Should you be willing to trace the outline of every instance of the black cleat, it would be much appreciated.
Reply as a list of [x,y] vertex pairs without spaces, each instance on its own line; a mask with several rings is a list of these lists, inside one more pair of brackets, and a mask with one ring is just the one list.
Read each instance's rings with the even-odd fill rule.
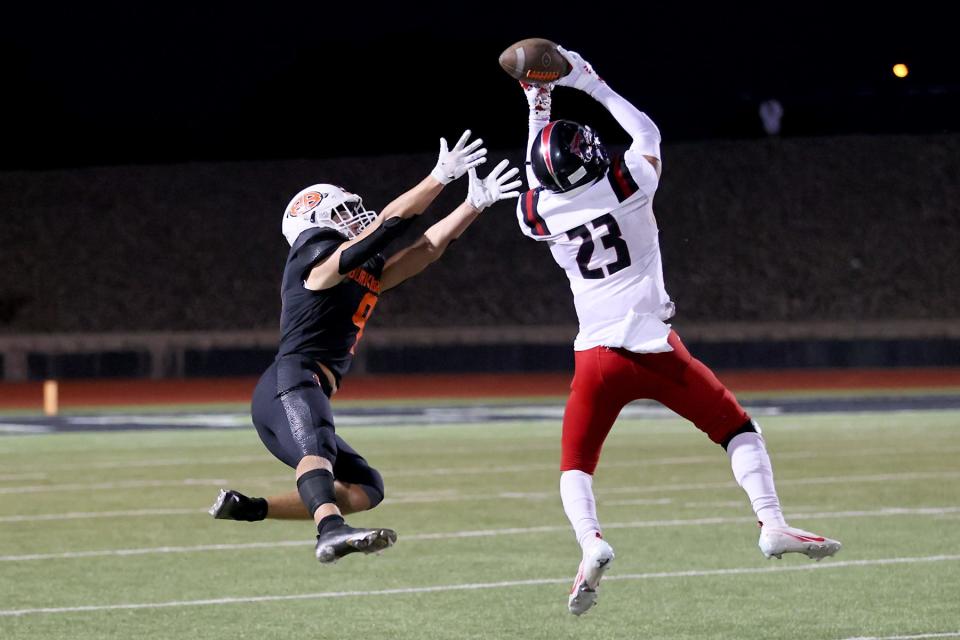
[[355,552],[372,553],[378,553],[392,546],[397,540],[397,533],[391,529],[377,528],[372,529],[351,527],[345,523],[317,537],[316,556],[319,562],[325,564],[332,564],[342,557]]
[[265,515],[264,505],[260,504],[264,499],[250,498],[234,490],[227,490],[221,489],[217,499],[207,512],[216,519],[226,519],[242,521],[252,521],[263,520]]

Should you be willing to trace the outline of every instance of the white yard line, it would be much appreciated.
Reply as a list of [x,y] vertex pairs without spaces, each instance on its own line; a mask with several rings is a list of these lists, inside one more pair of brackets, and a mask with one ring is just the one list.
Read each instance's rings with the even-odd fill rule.
[[[84,483],[42,484],[0,487],[0,495],[7,494],[44,493],[70,491],[106,491],[136,488],[175,487],[187,485],[224,486],[231,484],[259,485],[259,484],[292,481],[292,471],[290,476],[284,475],[253,478],[237,478],[235,482],[224,478],[191,478],[180,480],[121,480],[110,482]],[[425,476],[423,477],[519,472],[557,469],[557,464],[512,465],[495,467],[419,469],[381,472],[389,478]],[[494,494],[485,494],[478,496],[461,496],[453,492],[442,492],[449,499],[496,499],[510,496]],[[423,495],[405,496],[398,498],[388,499],[389,502],[428,502],[433,501],[428,493],[424,491]],[[606,468],[643,466],[638,464],[628,463],[611,463]],[[678,464],[674,460],[659,464]],[[548,495],[544,492],[536,496]],[[731,483],[726,481],[723,486]]]
[[57,469],[81,470],[86,469],[110,469],[129,468],[196,465],[206,467],[211,465],[230,464],[242,464],[262,462],[271,463],[278,463],[270,455],[251,455],[249,456],[219,457],[212,457],[204,459],[184,459],[180,458],[170,459],[158,459],[111,461],[86,464],[58,465]]
[[[960,478],[960,471],[930,471],[928,472],[908,472],[884,474],[877,474],[799,478],[776,478],[777,486],[802,485],[813,485],[843,483],[865,483],[935,479]],[[667,491],[678,491],[708,489],[718,489],[736,487],[734,481],[722,481],[720,482],[685,483],[639,486],[630,487],[596,488],[596,494],[601,495],[612,493],[645,493]]]
[[[311,539],[231,544],[217,544],[125,549],[111,549],[71,552],[15,555],[0,556],[0,562],[36,561],[178,553],[185,553],[302,546],[314,543]],[[404,542],[477,538],[538,533],[569,532],[569,526],[565,524],[534,527],[523,527],[414,534],[400,536]],[[893,507],[876,510],[822,512],[795,515],[792,521],[802,521],[808,519],[835,519],[869,517],[921,516],[938,516],[951,513],[960,513],[960,506],[948,507],[908,508]],[[716,517],[685,519],[647,520],[603,524],[604,529],[634,529],[683,526],[700,526],[747,523],[755,523],[756,519],[752,516],[735,517]]]
[[[708,507],[713,508],[723,508],[727,507],[736,508],[743,508],[744,504],[744,500],[729,500],[727,501],[710,501],[684,502],[682,506],[689,508],[697,507],[698,508]],[[616,501],[605,501],[603,501],[603,506],[614,504],[621,504]],[[793,512],[798,508],[794,505],[791,505],[790,511]]]
[[142,427],[157,427],[194,426],[206,428],[243,427],[252,427],[249,416],[237,413],[168,413],[143,415],[133,414],[73,416],[65,416],[66,424],[73,425],[110,426],[115,425],[135,424]]
[[[452,476],[461,475],[476,475],[480,474],[543,471],[556,470],[559,474],[559,462],[523,464],[496,466],[437,468],[431,469],[403,469],[399,470],[381,469],[382,474],[387,478],[408,477]],[[713,462],[724,458],[715,456],[689,456],[689,457],[628,461],[620,461],[604,463],[602,468],[641,468],[651,466],[696,464]]]
[[[855,475],[789,479],[777,479],[777,486],[865,483],[960,478],[960,471],[938,471],[934,472],[910,472],[886,474]],[[425,493],[417,495],[402,495],[384,500],[383,504],[427,503],[449,501],[476,501],[510,499],[555,499],[557,491],[543,492],[507,492],[480,494],[459,494],[447,492],[437,493]],[[682,483],[655,485],[612,487],[595,486],[595,492],[598,497],[617,494],[638,494],[736,488],[736,483],[730,480],[716,482]]]
[[[653,505],[663,505],[672,504],[673,500],[669,498],[642,498],[638,499],[627,499],[607,501],[602,502],[604,506]],[[741,501],[736,504],[741,507],[743,507],[743,502]]]
[[[224,478],[189,478],[181,480],[131,480],[111,482],[92,483],[25,485],[9,487],[0,487],[0,494],[17,495],[21,494],[75,491],[106,491],[139,488],[153,488],[195,486],[209,486],[226,487],[232,484],[259,485],[289,481],[289,476],[279,475],[268,477],[239,479],[235,482]],[[530,492],[502,492],[479,494],[461,494],[453,489],[434,492],[396,493],[382,504],[427,503],[451,501],[477,501],[511,499],[554,499],[556,491]],[[778,486],[865,483],[960,478],[960,471],[901,472],[900,473],[777,479]],[[735,488],[736,484],[731,480],[727,481],[615,487],[597,487],[596,494],[601,497],[614,494],[636,494]]]
[[[297,594],[184,600],[149,603],[120,603],[116,604],[0,610],[0,616],[5,617],[39,614],[51,614],[205,606],[338,598],[403,595],[535,586],[567,584],[570,580],[569,576],[561,578],[547,578],[481,583],[467,583],[360,591],[333,591]],[[751,567],[611,575],[605,578],[609,581],[627,581],[740,575],[840,569],[852,567],[863,567],[953,561],[960,560],[960,555],[941,555],[937,556],[891,558],[796,565],[778,565],[762,567]],[[904,638],[949,637],[945,636],[927,635],[897,637],[885,639]]]
[[175,481],[133,480],[111,482],[42,485],[32,485],[0,488],[0,494],[16,494],[74,491],[98,491],[137,488],[171,487],[190,486],[217,486],[229,484],[226,479],[197,479],[189,478]]
[[[279,464],[265,451],[260,455],[221,457],[206,459],[175,458],[159,459],[131,459],[116,461],[58,464],[56,470],[116,469],[125,468],[198,465],[204,466],[235,463],[242,464],[261,462]],[[902,449],[872,448],[853,451],[838,451],[820,452],[802,451],[773,453],[774,459],[804,459],[840,457],[853,458],[902,454]],[[719,455],[701,455],[646,459],[640,458],[629,461],[605,462],[600,467],[634,467],[710,463],[724,457]],[[458,468],[436,469],[379,469],[383,474],[395,477],[467,474],[472,473],[490,473],[491,467]],[[944,447],[936,449],[911,450],[912,454],[927,455],[955,453],[960,452],[960,447]],[[533,468],[552,469],[557,467],[557,463],[532,465],[514,465],[503,467],[504,471],[520,471]],[[529,447],[530,450],[559,450],[559,443]],[[8,471],[28,473],[33,467],[9,467]],[[450,449],[442,453],[477,453],[463,449]],[[33,429],[36,425],[16,425]],[[0,431],[9,425],[0,424]],[[365,448],[364,453],[369,453]]]
[[[960,507],[908,508],[892,507],[875,510],[842,511],[795,514],[791,520],[799,521],[809,519],[836,519],[866,517],[923,516],[936,516],[960,513]],[[647,520],[604,524],[603,529],[628,529],[748,523],[756,523],[755,516],[738,516],[736,517],[716,517],[676,519]],[[570,530],[568,525],[558,525],[523,528],[512,528],[419,534],[404,536],[403,540],[425,540],[450,539],[549,532],[562,532]]]
[[44,514],[32,514],[5,516],[0,516],[0,523],[12,523],[46,521],[55,521],[85,519],[125,517],[140,517],[197,514],[206,513],[206,509],[188,508],[173,508],[169,509],[147,509],[123,511],[85,512],[75,512]]
[[796,485],[809,485],[857,482],[865,483],[910,480],[918,480],[948,478],[960,478],[960,471],[932,471],[930,472],[912,472],[843,476],[821,477],[789,479],[777,483]]
[[[266,454],[258,456],[240,456],[228,458],[212,458],[208,460],[190,459],[163,459],[131,460],[85,464],[57,465],[55,470],[82,470],[136,468],[197,465],[205,467],[224,464],[244,464],[260,462],[280,466],[278,462]],[[522,464],[495,466],[430,468],[380,469],[383,475],[390,478],[471,475],[549,470],[559,470],[559,461],[550,463]],[[688,456],[683,457],[628,461],[609,462],[604,464],[604,468],[638,468],[650,466],[696,464],[712,462],[724,458],[716,456]],[[0,481],[8,481],[38,479],[46,478],[48,474],[38,473],[26,473],[15,475],[0,475]],[[798,457],[792,454],[783,457]],[[804,454],[799,457],[811,457]]]
[[0,475],[0,482],[22,481],[33,480],[42,480],[48,477],[46,473],[24,473],[22,474],[4,475]]
[[947,638],[960,637],[960,631],[955,632],[933,633],[927,633],[912,635],[880,636],[860,636],[843,639],[846,640],[915,640],[941,638]]
[[48,426],[31,424],[1,423],[0,426],[0,433],[29,433],[33,434],[48,433],[52,432],[54,429]]

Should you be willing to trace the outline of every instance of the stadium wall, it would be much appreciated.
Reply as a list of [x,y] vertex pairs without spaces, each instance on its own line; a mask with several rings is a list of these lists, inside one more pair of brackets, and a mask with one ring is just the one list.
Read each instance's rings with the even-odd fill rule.
[[[908,323],[744,323],[736,324],[678,323],[674,325],[693,354],[720,370],[754,369],[960,367],[960,322],[921,321]],[[274,359],[277,335],[274,331],[240,332],[182,332],[27,335],[0,337],[0,380],[14,381],[91,378],[203,378],[225,376],[256,376]],[[514,327],[461,327],[368,331],[357,348],[353,374],[523,372],[572,371],[574,326]]]
[[[678,307],[676,325],[688,343],[710,345],[711,355],[735,365],[958,364],[957,332],[960,311],[960,135],[890,136],[720,141],[664,145],[664,173],[656,201],[667,286]],[[367,205],[378,209],[421,178],[434,162],[432,154],[384,157],[109,167],[0,173],[0,252],[7,267],[0,272],[0,352],[5,379],[23,379],[57,370],[88,374],[184,375],[260,361],[272,350],[280,307],[277,288],[287,248],[278,227],[283,205],[303,186],[323,180],[361,192]],[[369,326],[358,368],[373,372],[382,367],[488,366],[486,358],[513,366],[554,366],[569,359],[569,339],[576,321],[566,281],[543,246],[521,237],[509,206],[490,209],[440,263],[383,298]],[[419,224],[419,231],[464,196],[464,185],[454,183]]]

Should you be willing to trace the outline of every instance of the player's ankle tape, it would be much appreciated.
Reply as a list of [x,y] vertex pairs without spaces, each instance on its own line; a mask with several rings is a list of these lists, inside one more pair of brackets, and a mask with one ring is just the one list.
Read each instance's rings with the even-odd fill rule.
[[327,529],[335,528],[345,523],[344,519],[341,515],[333,514],[323,518],[317,525],[318,534],[322,536]]
[[247,516],[247,521],[262,521],[267,517],[268,509],[268,501],[263,498],[256,497],[251,499],[251,508]]
[[320,506],[325,504],[336,503],[334,484],[334,477],[330,471],[322,469],[314,469],[303,474],[297,480],[298,491],[302,501],[312,516]]

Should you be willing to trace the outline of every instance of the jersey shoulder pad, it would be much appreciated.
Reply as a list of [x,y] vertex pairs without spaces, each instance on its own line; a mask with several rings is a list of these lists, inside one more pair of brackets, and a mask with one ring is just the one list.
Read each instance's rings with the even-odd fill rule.
[[619,202],[623,202],[638,192],[651,196],[656,190],[659,180],[656,170],[640,151],[628,150],[614,157],[607,173],[607,179]]
[[342,244],[347,241],[346,236],[330,228],[321,227],[303,232],[291,248],[288,262],[302,276],[311,268],[319,262],[328,257]]

